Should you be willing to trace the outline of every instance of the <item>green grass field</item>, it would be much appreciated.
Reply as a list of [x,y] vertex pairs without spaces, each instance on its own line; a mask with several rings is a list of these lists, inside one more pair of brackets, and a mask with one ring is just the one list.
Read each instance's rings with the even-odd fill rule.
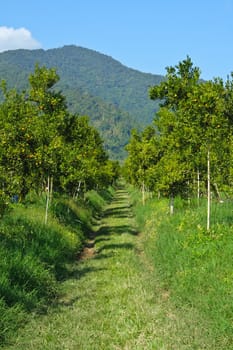
[[[164,349],[168,350],[197,349],[230,349],[227,337],[220,336],[217,340],[213,333],[212,322],[194,303],[185,301],[185,294],[183,302],[175,283],[171,277],[171,270],[167,270],[170,263],[157,259],[160,254],[166,258],[166,247],[161,247],[157,229],[165,222],[167,208],[165,202],[149,201],[145,207],[137,206],[135,214],[141,224],[140,234],[132,210],[132,203],[139,202],[133,195],[129,196],[125,189],[121,188],[116,193],[114,199],[105,209],[102,218],[96,228],[94,243],[92,239],[81,259],[72,264],[67,265],[67,274],[60,286],[61,296],[56,299],[44,315],[32,314],[29,321],[16,335],[14,341],[3,349],[22,350],[26,349],[49,350],[61,349],[72,350],[129,350],[133,349],[137,350]],[[166,242],[171,244],[170,253],[174,239],[170,242],[166,237]],[[177,252],[173,253],[170,259],[175,259]],[[172,230],[167,221],[167,227]],[[165,271],[169,276],[164,276]]]
[[196,349],[233,349],[233,275],[233,264],[232,260],[233,252],[233,201],[227,201],[223,203],[212,202],[211,228],[208,233],[206,229],[206,200],[203,200],[199,207],[189,207],[179,200],[175,205],[176,210],[173,216],[168,215],[168,203],[165,199],[148,201],[144,209],[144,217],[141,219],[141,205],[137,210],[137,216],[143,223],[147,236],[144,247],[146,254],[151,258],[161,285],[167,290],[171,301],[179,310],[187,308],[200,318],[204,332],[209,335],[207,343],[203,342],[197,347],[190,343],[191,348]]

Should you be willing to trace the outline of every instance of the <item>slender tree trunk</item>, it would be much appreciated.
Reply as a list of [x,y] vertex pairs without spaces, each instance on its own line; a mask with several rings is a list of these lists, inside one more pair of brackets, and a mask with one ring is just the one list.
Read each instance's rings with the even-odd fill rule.
[[210,215],[211,199],[210,182],[210,152],[208,148],[207,155],[207,231],[209,231],[210,227]]
[[50,204],[52,202],[53,192],[53,177],[52,175],[50,182]]
[[187,194],[187,198],[188,206],[192,205],[191,204],[190,189],[190,182],[188,179],[187,184],[187,186],[188,190],[187,188],[188,193]]
[[216,196],[219,202],[222,203],[223,203],[223,199],[222,201],[221,197],[217,183],[214,183],[214,187]]
[[46,203],[45,218],[45,224],[47,224],[48,218],[48,212],[50,197],[50,178],[48,175],[47,186],[47,192]]
[[170,205],[169,203],[170,211],[170,215],[173,215],[174,213],[174,197],[173,192],[170,196]]
[[198,168],[197,173],[197,197],[198,207],[200,203],[200,173]]
[[142,204],[145,205],[145,184],[143,180],[142,185]]
[[82,183],[81,179],[78,183],[78,185],[75,189],[73,193],[73,199],[75,199],[79,197],[79,193],[81,189],[81,183]]
[[79,194],[81,187],[81,181],[79,181],[77,191],[77,196],[78,198]]

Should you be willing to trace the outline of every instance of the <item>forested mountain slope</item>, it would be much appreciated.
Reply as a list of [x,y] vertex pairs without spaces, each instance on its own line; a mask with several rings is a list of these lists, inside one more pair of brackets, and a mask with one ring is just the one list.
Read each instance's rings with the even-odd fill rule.
[[15,87],[18,89],[25,89],[28,75],[32,72],[36,63],[49,67],[55,67],[60,77],[60,81],[57,86],[67,98],[68,105],[72,112],[75,112],[89,115],[91,122],[97,127],[106,143],[106,147],[114,158],[122,158],[124,154],[122,150],[128,139],[130,128],[144,126],[151,122],[153,118],[158,105],[155,101],[150,101],[148,94],[149,87],[160,83],[163,78],[162,76],[144,73],[128,68],[112,58],[108,56],[89,49],[75,46],[66,46],[61,48],[46,50],[16,50],[4,52],[0,54],[0,79],[6,80],[9,87]]
[[85,115],[89,116],[91,124],[99,131],[101,136],[105,141],[105,147],[112,159],[123,159],[126,155],[125,147],[128,141],[132,127],[141,128],[141,125],[129,113],[119,109],[114,104],[106,103],[100,98],[92,95],[79,89],[66,89],[66,96],[68,101],[70,101],[68,107],[73,114],[77,112],[81,115]]

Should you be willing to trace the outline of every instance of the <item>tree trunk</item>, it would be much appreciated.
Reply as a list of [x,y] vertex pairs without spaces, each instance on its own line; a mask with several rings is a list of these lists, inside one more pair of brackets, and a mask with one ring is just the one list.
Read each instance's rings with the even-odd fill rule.
[[145,185],[143,180],[142,185],[142,204],[145,205]]
[[200,173],[198,168],[197,173],[197,197],[198,207],[200,203]]
[[52,199],[53,182],[53,178],[52,176],[50,180],[50,178],[48,175],[47,184],[46,191],[47,189],[46,201],[45,218],[45,224],[47,224],[48,220],[48,213],[49,205]]
[[221,197],[218,187],[217,183],[214,183],[213,185],[216,197],[218,199],[219,203],[223,203],[223,199],[222,201]]
[[50,182],[50,204],[52,202],[53,192],[53,177],[52,175]]
[[172,193],[170,196],[170,205],[169,203],[170,211],[170,215],[173,215],[174,213],[174,196]]
[[211,199],[210,182],[210,152],[208,148],[207,155],[207,231],[209,231],[210,227],[210,215]]

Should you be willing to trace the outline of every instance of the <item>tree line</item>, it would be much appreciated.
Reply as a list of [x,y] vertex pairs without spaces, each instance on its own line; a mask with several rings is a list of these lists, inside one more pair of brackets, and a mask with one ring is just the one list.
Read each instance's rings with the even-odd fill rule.
[[208,187],[218,198],[222,192],[228,193],[232,190],[233,176],[233,73],[225,82],[219,78],[208,81],[200,80],[200,69],[194,66],[189,56],[188,57],[173,67],[167,67],[166,79],[158,85],[150,87],[149,92],[151,100],[161,100],[160,106],[153,123],[140,132],[133,130],[129,144],[127,145],[128,157],[125,162],[124,170],[128,181],[142,188],[143,194],[145,189],[172,198],[177,195],[188,198],[194,195],[198,198],[207,194]]
[[119,163],[110,161],[104,148],[102,139],[96,129],[89,125],[88,117],[70,113],[67,108],[66,100],[62,93],[54,89],[55,84],[60,80],[55,68],[47,68],[43,66],[36,65],[33,73],[29,75],[29,89],[21,92],[14,89],[8,89],[5,80],[1,84],[4,99],[0,106],[0,189],[3,207],[11,199],[16,197],[23,200],[32,189],[39,194],[46,190],[51,192],[55,190],[73,196],[94,188],[108,186],[116,179]]

